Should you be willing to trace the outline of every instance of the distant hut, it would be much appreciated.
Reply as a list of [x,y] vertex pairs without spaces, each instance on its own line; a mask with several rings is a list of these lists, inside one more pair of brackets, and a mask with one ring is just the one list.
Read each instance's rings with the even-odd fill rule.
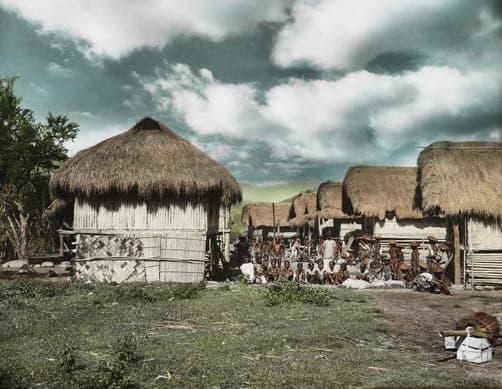
[[290,206],[289,202],[285,203],[259,202],[254,203],[249,203],[244,206],[241,216],[241,224],[248,228],[248,236],[252,238],[262,237],[260,238],[265,239],[269,237],[287,236],[291,235],[294,230],[289,226],[288,221],[289,210]]
[[315,238],[318,234],[317,227],[317,196],[316,192],[303,192],[293,197],[289,211],[289,218],[288,222],[291,227],[296,228],[302,238],[311,237],[312,233]]
[[416,201],[427,214],[444,216],[448,219],[455,246],[455,275],[456,283],[460,283],[463,274],[463,282],[473,285],[502,284],[502,143],[490,142],[438,142],[430,145],[421,152],[418,158],[418,177],[419,191]]
[[323,234],[323,230],[330,230],[332,234],[343,239],[345,235],[361,229],[360,217],[351,216],[343,212],[342,207],[342,184],[338,182],[327,181],[320,184],[317,190],[317,197],[316,202],[318,214],[318,226],[320,234]]
[[382,247],[386,247],[389,240],[395,240],[401,243],[407,243],[414,240],[422,241],[421,248],[424,249],[424,244],[427,240],[427,236],[434,236],[441,241],[446,240],[446,234],[445,221],[437,217],[429,218],[424,218],[421,211],[414,208],[414,199],[416,188],[417,169],[413,167],[361,166],[354,166],[348,170],[344,179],[342,189],[342,211],[348,214],[362,217],[362,225],[364,233],[376,235],[382,239]]
[[220,208],[229,206],[241,200],[241,189],[234,177],[222,166],[162,124],[150,118],[145,118],[124,133],[101,142],[76,154],[51,176],[50,187],[53,197],[74,201],[73,230],[76,236],[76,260],[78,278],[118,282],[135,281],[167,281],[190,282],[203,280],[205,254],[215,243],[218,230]]

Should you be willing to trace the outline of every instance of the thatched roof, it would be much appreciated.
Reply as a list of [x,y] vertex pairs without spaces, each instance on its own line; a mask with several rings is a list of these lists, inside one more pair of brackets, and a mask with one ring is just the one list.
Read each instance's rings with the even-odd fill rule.
[[416,185],[416,179],[417,169],[413,167],[362,166],[354,166],[349,169],[346,174],[343,182],[342,191],[342,210],[346,213],[352,215],[360,215],[370,217],[376,217],[383,221],[385,217],[386,212],[394,212],[397,219],[416,218],[422,218],[422,213],[418,210],[413,208]]
[[289,225],[294,227],[295,226],[300,226],[306,224],[312,224],[315,219],[317,215],[317,196],[316,192],[305,192],[294,196],[291,202],[289,213]]
[[342,183],[327,181],[320,184],[317,191],[317,208],[319,217],[327,219],[340,218],[349,218],[349,216],[342,211]]
[[236,180],[225,167],[211,158],[162,124],[150,118],[144,118],[124,133],[105,140],[87,149],[80,151],[51,176],[50,187],[53,196],[65,198],[78,195],[93,196],[105,195],[111,192],[148,198],[152,196],[171,196],[195,199],[201,199],[210,196],[219,196],[226,205],[240,201],[242,196],[241,189]]
[[437,142],[430,145],[421,152],[418,158],[418,174],[419,192],[417,196],[417,204],[427,213],[440,215],[455,216],[465,215],[501,219],[502,215],[502,143],[498,142]]
[[43,212],[42,216],[44,219],[51,218],[56,218],[58,217],[66,211],[68,207],[73,207],[73,202],[70,200],[66,200],[59,197],[55,198]]
[[288,203],[280,203],[262,202],[260,203],[250,203],[245,205],[242,211],[241,218],[241,223],[244,225],[249,225],[255,228],[264,227],[274,227],[274,222],[273,218],[275,214],[275,226],[286,227],[288,226],[288,219],[290,204]]

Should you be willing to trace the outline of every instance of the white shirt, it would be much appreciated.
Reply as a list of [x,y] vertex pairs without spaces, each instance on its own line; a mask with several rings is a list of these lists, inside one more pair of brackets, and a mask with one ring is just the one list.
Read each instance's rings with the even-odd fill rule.
[[324,254],[323,258],[326,259],[330,259],[334,258],[334,250],[336,243],[334,240],[330,239],[329,239],[324,242]]

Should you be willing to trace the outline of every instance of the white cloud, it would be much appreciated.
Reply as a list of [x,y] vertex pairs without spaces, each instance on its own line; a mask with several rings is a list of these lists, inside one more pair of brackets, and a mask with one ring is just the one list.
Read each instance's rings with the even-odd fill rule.
[[103,129],[98,130],[92,129],[80,129],[75,140],[73,141],[66,142],[65,146],[68,150],[68,155],[72,156],[79,151],[90,147],[108,138],[119,134],[123,132],[125,128],[130,127],[130,123],[126,124],[119,124],[115,125],[107,126]]
[[[308,80],[291,79],[266,91],[264,102],[257,101],[257,88],[251,84],[229,84],[215,80],[211,72],[206,69],[197,76],[185,65],[178,64],[159,69],[155,78],[137,76],[138,80],[153,99],[159,111],[169,114],[175,114],[199,135],[217,134],[239,139],[243,142],[265,141],[271,149],[275,160],[286,160],[297,155],[305,159],[341,162],[356,159],[360,162],[383,159],[383,153],[391,154],[414,139],[418,142],[429,139],[436,132],[440,136],[462,132],[456,126],[475,112],[497,112],[500,75],[487,72],[465,72],[449,67],[425,67],[415,72],[408,72],[401,75],[384,75],[361,71],[350,73],[337,80]],[[230,151],[221,146],[212,151],[215,158],[220,159]]]
[[56,76],[61,77],[69,77],[72,75],[72,71],[70,69],[66,68],[59,64],[54,62],[50,62],[47,66],[46,68],[49,73]]
[[378,55],[386,52],[405,51],[424,51],[428,55],[434,52],[455,52],[455,43],[462,43],[472,34],[485,34],[493,31],[498,25],[487,9],[486,3],[461,0],[381,0],[377,1],[359,0],[299,0],[293,5],[291,22],[282,28],[277,38],[272,57],[276,64],[285,67],[308,63],[323,69],[349,69],[360,68]]
[[27,20],[38,24],[42,33],[61,33],[76,40],[80,49],[99,55],[105,55],[116,59],[128,54],[133,50],[143,47],[161,48],[177,36],[199,35],[214,40],[221,40],[229,35],[253,28],[263,22],[270,22],[284,21],[286,17],[286,1],[253,0],[221,0],[217,1],[197,0],[105,0],[56,0],[42,1],[20,0],[0,0],[0,6],[14,11]]

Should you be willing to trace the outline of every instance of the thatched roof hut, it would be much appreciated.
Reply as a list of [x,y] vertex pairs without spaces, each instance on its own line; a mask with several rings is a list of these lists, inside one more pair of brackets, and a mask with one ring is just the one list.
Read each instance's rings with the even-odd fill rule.
[[296,227],[297,226],[301,226],[307,224],[312,224],[315,219],[317,215],[317,196],[316,192],[305,192],[297,195],[293,197],[290,207],[289,212],[289,225]]
[[344,218],[350,217],[342,211],[342,184],[338,182],[327,181],[320,184],[317,190],[317,208],[319,217],[327,219]]
[[[241,223],[244,225],[251,226],[255,228],[267,227],[272,228],[277,226],[284,227],[288,227],[288,219],[290,204],[286,203],[259,202],[257,203],[250,203],[245,205],[242,211],[241,218]],[[275,217],[275,226],[274,223],[274,215]]]
[[193,199],[199,199],[216,196],[221,197],[223,203],[227,205],[240,201],[242,197],[241,189],[236,180],[223,165],[215,161],[161,123],[147,117],[137,123],[129,130],[119,135],[107,139],[87,149],[80,151],[51,176],[50,187],[53,196],[63,198],[74,197],[80,194],[89,197],[103,195],[112,192],[138,196],[142,198],[157,197],[181,197]]
[[[80,151],[51,176],[50,187],[52,195],[56,198],[74,201],[73,228],[76,235],[76,272],[78,278],[117,282],[136,281],[161,281],[194,282],[203,280],[206,251],[217,243],[221,210],[242,199],[240,186],[227,169],[162,124],[150,118],[145,118],[123,133],[105,140],[90,148]],[[55,208],[63,204],[54,203]]]
[[342,211],[350,215],[360,215],[368,217],[375,217],[381,220],[385,219],[386,212],[394,212],[397,219],[413,219],[422,218],[422,214],[419,210],[414,208],[414,199],[416,187],[416,181],[417,169],[413,167],[365,166],[354,166],[349,169],[346,174],[343,182],[342,191]]
[[502,143],[492,142],[437,142],[430,145],[421,152],[418,158],[418,181],[420,189],[417,199],[417,203],[426,213],[450,216],[474,216],[483,218],[502,219]]

